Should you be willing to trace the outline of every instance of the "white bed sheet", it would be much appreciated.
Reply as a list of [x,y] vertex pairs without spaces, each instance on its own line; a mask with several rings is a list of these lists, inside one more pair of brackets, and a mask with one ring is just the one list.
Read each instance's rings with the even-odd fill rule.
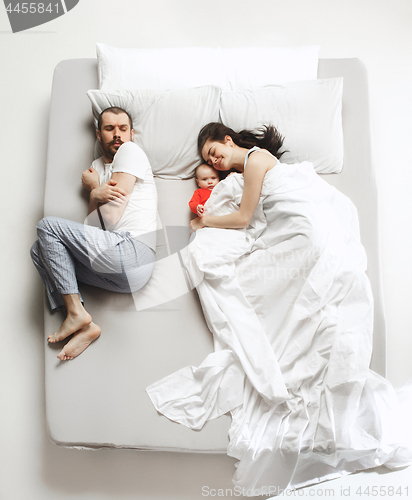
[[[397,395],[388,381],[369,369],[372,347],[373,319],[373,299],[370,284],[366,274],[366,254],[360,240],[356,209],[349,199],[318,176],[309,162],[291,166],[278,163],[265,177],[259,204],[249,227],[245,231],[207,228],[198,231],[189,246],[184,262],[192,285],[196,286],[208,326],[213,333],[215,349],[199,367],[187,367],[146,388],[157,410],[170,419],[199,430],[206,421],[230,411],[232,416],[228,454],[240,460],[233,481],[249,495],[266,494],[270,488],[294,488],[383,464],[393,468],[412,464],[412,447],[409,443]],[[236,174],[217,185],[206,205],[209,214],[231,213],[239,207],[243,189],[243,175]]]

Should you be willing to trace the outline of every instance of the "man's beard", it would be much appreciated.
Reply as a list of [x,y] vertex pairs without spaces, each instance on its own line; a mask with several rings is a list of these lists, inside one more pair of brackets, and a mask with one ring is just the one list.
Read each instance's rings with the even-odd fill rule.
[[112,161],[117,151],[123,143],[123,141],[119,140],[114,140],[104,146],[104,152],[106,156],[111,158]]

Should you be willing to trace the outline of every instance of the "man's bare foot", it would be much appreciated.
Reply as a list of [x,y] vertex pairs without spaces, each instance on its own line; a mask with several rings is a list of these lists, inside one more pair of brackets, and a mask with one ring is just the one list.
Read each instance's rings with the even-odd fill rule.
[[70,313],[68,313],[66,318],[62,325],[58,331],[52,335],[48,337],[48,341],[51,343],[59,342],[67,337],[72,334],[91,324],[92,318],[88,312],[83,309],[80,313],[75,315]]
[[82,353],[90,344],[90,343],[96,339],[100,336],[101,330],[99,326],[92,322],[87,325],[74,334],[73,336],[57,356],[61,360],[70,360]]

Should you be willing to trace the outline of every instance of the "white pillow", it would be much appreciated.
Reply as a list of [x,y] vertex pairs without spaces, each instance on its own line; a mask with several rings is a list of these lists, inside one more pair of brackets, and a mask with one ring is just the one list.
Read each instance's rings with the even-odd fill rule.
[[243,129],[255,129],[267,124],[271,124],[275,126],[285,139],[283,150],[289,150],[281,156],[282,163],[296,163],[304,161],[311,161],[318,173],[340,173],[343,166],[342,94],[343,84],[343,77],[305,82],[297,82],[283,85],[269,86],[254,90],[232,91],[222,92],[221,101],[221,121],[227,126],[238,132]]
[[[218,120],[219,112],[220,88],[208,86],[198,88],[167,90],[166,91],[149,89],[136,91],[122,91],[104,92],[100,90],[89,90],[87,94],[92,103],[96,127],[98,117],[102,110],[112,106],[118,106],[127,111],[132,117],[134,132],[134,141],[142,148],[149,158],[153,172],[156,176],[172,179],[182,179],[192,177],[195,166],[199,164],[199,158],[197,152],[197,136],[201,128],[207,123]],[[102,156],[101,148],[96,151],[95,156]]]
[[106,91],[127,89],[132,90],[148,88],[164,89],[173,88],[187,88],[208,85],[213,85],[231,89],[254,88],[265,85],[317,78],[319,46],[258,48],[200,48],[128,49],[116,48],[98,42],[97,47],[99,88]]

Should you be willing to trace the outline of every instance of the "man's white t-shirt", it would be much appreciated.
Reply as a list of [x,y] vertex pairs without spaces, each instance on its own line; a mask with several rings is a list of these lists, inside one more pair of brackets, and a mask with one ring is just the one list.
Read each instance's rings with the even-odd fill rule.
[[106,225],[106,230],[115,231],[128,231],[134,239],[140,240],[155,251],[156,249],[157,209],[157,192],[149,160],[144,152],[139,146],[132,142],[125,142],[118,150],[111,164],[105,164],[102,156],[91,164],[98,172],[101,184],[109,181],[113,173],[118,172],[122,172],[130,174],[136,177],[136,181],[123,215],[116,225]]

